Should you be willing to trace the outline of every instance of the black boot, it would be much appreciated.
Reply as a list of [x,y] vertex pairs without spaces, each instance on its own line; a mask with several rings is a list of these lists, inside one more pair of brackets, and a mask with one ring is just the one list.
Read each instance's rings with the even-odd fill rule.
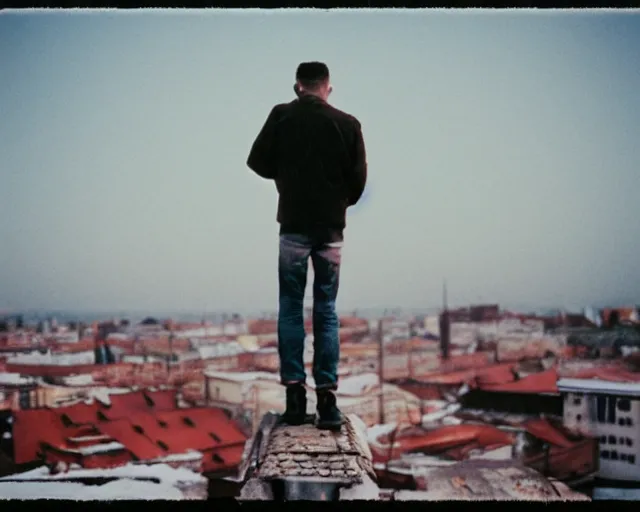
[[340,430],[341,426],[345,422],[345,418],[336,405],[336,396],[332,390],[317,390],[317,405],[318,417],[317,428],[325,430]]
[[306,418],[307,399],[306,398],[306,390],[303,384],[293,384],[291,385],[287,385],[286,392],[286,408],[285,412],[282,416],[282,420],[289,425],[300,425],[304,423]]

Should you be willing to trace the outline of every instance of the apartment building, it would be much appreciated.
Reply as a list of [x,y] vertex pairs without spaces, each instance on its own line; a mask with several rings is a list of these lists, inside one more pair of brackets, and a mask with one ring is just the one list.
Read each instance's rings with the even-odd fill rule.
[[564,398],[564,423],[568,426],[588,432],[600,440],[600,470],[598,476],[605,479],[633,481],[640,481],[640,383],[618,382],[606,381],[598,379],[581,379],[565,378],[558,381],[557,386]]

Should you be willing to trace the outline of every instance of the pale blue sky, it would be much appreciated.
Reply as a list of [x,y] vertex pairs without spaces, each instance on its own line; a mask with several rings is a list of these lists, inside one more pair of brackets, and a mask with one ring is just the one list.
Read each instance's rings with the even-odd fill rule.
[[451,302],[491,301],[506,304],[553,305],[638,300],[640,225],[640,15],[627,12],[311,12],[195,12],[174,13],[3,13],[0,18],[0,308],[23,308],[232,310],[275,309],[277,294],[276,187],[252,174],[245,165],[248,149],[273,104],[291,100],[294,71],[300,60],[323,60],[329,65],[335,90],[331,102],[361,119],[368,152],[370,178],[367,200],[348,216],[339,305],[342,309],[384,306],[429,307],[440,303],[442,279],[448,278]]

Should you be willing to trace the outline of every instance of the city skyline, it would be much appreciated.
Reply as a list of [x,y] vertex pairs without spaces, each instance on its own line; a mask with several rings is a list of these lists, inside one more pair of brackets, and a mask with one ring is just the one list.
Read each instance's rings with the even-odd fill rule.
[[0,196],[0,310],[181,311],[274,311],[277,307],[277,235],[275,186],[253,175],[245,163],[250,146],[273,104],[292,100],[293,75],[298,62],[316,59],[328,62],[335,90],[330,102],[360,118],[367,147],[370,177],[364,201],[349,212],[338,306],[341,311],[385,308],[428,309],[440,306],[443,280],[448,282],[450,303],[460,305],[480,302],[527,305],[531,308],[636,303],[640,277],[635,261],[640,237],[635,190],[640,183],[640,149],[634,135],[640,131],[640,56],[640,16],[634,12],[345,12],[214,12],[3,13],[0,17],[0,58],[8,78],[0,84],[0,157],[2,161]]

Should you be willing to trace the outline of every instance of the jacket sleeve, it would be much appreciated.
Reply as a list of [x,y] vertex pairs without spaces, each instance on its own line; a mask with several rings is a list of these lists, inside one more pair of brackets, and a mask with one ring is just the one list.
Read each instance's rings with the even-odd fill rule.
[[354,142],[352,150],[354,164],[351,172],[348,176],[349,206],[355,205],[361,197],[364,191],[367,179],[367,166],[366,151],[360,123],[356,119],[355,124]]
[[252,146],[247,161],[247,166],[257,174],[263,178],[268,179],[275,179],[277,172],[274,159],[275,127],[277,122],[278,112],[278,107],[276,106],[271,111],[263,127],[259,133]]

